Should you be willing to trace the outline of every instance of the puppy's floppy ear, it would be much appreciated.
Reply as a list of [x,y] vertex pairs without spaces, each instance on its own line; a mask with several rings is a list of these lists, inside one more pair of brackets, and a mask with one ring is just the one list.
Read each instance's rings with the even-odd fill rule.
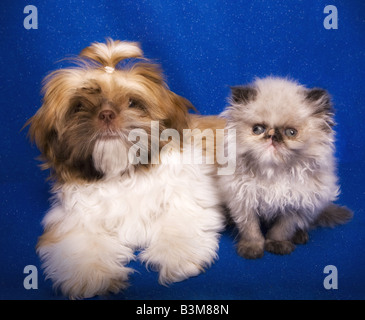
[[257,89],[251,86],[234,86],[229,88],[231,88],[231,98],[232,102],[236,103],[240,103],[247,104],[247,103],[255,100],[257,95]]
[[28,136],[32,142],[35,142],[38,148],[41,152],[41,159],[44,163],[42,164],[42,168],[46,169],[50,168],[52,163],[56,157],[58,146],[58,135],[56,130],[52,119],[49,118],[50,114],[46,112],[44,108],[40,108],[36,114],[31,118],[27,121],[24,127],[29,126]]
[[160,118],[166,128],[172,128],[177,130],[182,136],[182,130],[189,128],[188,120],[189,122],[188,110],[196,110],[192,104],[186,99],[170,91],[164,79],[164,76],[159,65],[151,63],[138,62],[132,66],[129,72],[135,76],[141,81],[142,81],[149,90],[148,94],[152,94],[156,93],[160,100],[159,109],[157,113],[161,115],[161,110],[165,111],[164,112],[163,118]]
[[168,116],[165,121],[165,125],[170,128],[176,129],[182,137],[183,129],[189,129],[189,117],[188,113],[189,109],[196,111],[195,107],[191,103],[190,101],[185,98],[178,95],[169,90],[168,89],[168,94],[170,102],[170,106],[167,111],[168,112]]
[[42,90],[44,93],[43,103],[34,116],[28,120],[25,126],[29,126],[29,130],[28,135],[31,141],[35,142],[42,155],[42,160],[45,161],[43,168],[48,168],[54,165],[55,162],[60,153],[59,136],[60,128],[68,108],[69,100],[70,95],[74,92],[74,89],[77,85],[78,79],[75,75],[75,71],[71,69],[59,70],[53,72],[46,77],[44,81],[44,85]]
[[329,93],[325,90],[320,88],[314,88],[306,90],[305,95],[305,99],[310,105],[313,109],[313,116],[319,117],[323,118],[330,127],[334,126],[334,111],[333,107]]

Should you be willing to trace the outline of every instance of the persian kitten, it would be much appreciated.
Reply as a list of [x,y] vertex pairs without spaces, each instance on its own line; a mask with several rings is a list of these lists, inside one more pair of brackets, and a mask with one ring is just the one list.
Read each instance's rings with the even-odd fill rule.
[[[239,231],[238,253],[245,258],[258,258],[263,256],[265,250],[277,254],[288,254],[294,250],[295,245],[307,242],[309,229],[317,225],[330,226],[347,222],[353,215],[347,208],[338,206],[332,203],[339,196],[339,187],[337,182],[334,153],[334,116],[330,97],[325,90],[317,88],[309,89],[286,79],[270,77],[256,80],[252,85],[233,87],[230,105],[221,115],[227,119],[227,129],[236,129],[237,150],[236,155],[237,166],[234,175],[219,176],[226,204]],[[262,233],[266,229],[266,236]]]

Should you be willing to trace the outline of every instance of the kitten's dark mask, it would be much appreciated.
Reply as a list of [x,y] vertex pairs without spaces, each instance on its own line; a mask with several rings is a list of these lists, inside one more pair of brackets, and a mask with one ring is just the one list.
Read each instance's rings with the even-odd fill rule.
[[[313,88],[311,89],[305,89],[304,94],[304,99],[310,107],[312,107],[313,111],[312,115],[318,117],[322,117],[325,121],[326,125],[323,126],[323,131],[330,132],[335,123],[334,120],[334,109],[331,100],[330,96],[326,90],[319,88]],[[239,104],[247,104],[255,101],[259,93],[257,88],[250,86],[232,86],[231,89],[231,98],[232,102]]]
[[305,99],[313,109],[313,116],[319,117],[324,119],[326,124],[322,129],[326,132],[331,132],[332,128],[335,124],[334,119],[334,109],[331,100],[330,96],[326,90],[319,88],[314,88],[306,91]]
[[[261,163],[268,164],[272,163],[292,165],[297,161],[315,155],[318,149],[313,145],[330,143],[331,139],[329,135],[334,124],[333,117],[334,112],[332,106],[330,97],[326,91],[318,88],[306,89],[300,86],[294,88],[292,83],[288,90],[298,90],[290,92],[297,94],[297,98],[293,105],[293,111],[296,107],[304,109],[301,116],[304,120],[298,120],[294,112],[290,114],[292,109],[288,103],[288,114],[284,113],[280,116],[281,109],[277,109],[280,104],[277,96],[272,92],[273,107],[270,106],[270,100],[265,100],[268,98],[266,88],[259,88],[254,85],[231,87],[231,109],[226,115],[231,116],[238,134],[242,133],[242,142],[238,140],[242,145],[239,149],[243,156],[249,154],[251,158],[256,160],[249,163]],[[261,101],[261,90],[265,91],[266,97]],[[312,123],[310,130],[306,123]],[[276,114],[273,121],[271,116]],[[289,101],[293,101],[283,99],[282,102]],[[317,139],[312,139],[314,134]]]
[[256,88],[249,86],[233,86],[235,87],[231,87],[231,89],[232,101],[236,103],[243,103],[245,104],[251,101],[254,101],[258,93]]

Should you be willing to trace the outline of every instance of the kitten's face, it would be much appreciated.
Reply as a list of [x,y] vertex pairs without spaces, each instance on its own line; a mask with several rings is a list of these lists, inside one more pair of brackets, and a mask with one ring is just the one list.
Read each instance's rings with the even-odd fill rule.
[[256,167],[265,167],[290,166],[303,161],[315,161],[315,159],[332,150],[333,135],[332,128],[333,123],[331,106],[329,97],[325,91],[320,89],[309,90],[292,82],[282,79],[270,78],[256,81],[252,87],[232,87],[232,104],[225,113],[228,118],[229,125],[236,129],[237,141],[237,157],[244,157],[247,166]]

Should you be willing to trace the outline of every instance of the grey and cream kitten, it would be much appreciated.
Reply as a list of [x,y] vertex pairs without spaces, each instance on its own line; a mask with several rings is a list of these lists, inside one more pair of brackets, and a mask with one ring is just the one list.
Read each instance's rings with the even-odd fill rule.
[[[294,250],[295,245],[307,242],[309,229],[317,225],[330,226],[347,222],[353,215],[347,208],[333,204],[339,194],[334,153],[334,113],[329,95],[324,89],[308,89],[292,81],[286,79],[270,77],[256,80],[252,85],[233,87],[229,107],[221,114],[227,121],[226,129],[236,129],[236,172],[232,175],[219,176],[224,200],[239,231],[238,253],[245,258],[258,258],[263,256],[265,250],[277,254],[288,254]],[[263,225],[268,229],[265,236],[262,231]]]

